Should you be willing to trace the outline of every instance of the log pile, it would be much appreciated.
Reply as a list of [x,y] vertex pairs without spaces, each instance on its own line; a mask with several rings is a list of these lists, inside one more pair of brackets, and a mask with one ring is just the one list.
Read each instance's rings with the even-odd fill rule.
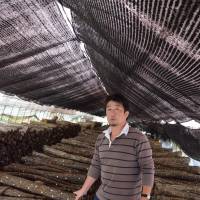
[[189,158],[180,156],[180,152],[171,152],[171,150],[162,149],[159,142],[151,140],[151,143],[155,165],[155,182],[153,190],[153,199],[160,200],[200,200],[200,167],[192,167],[188,165],[189,161]]
[[68,123],[58,124],[47,124],[37,123],[39,124],[34,124],[18,126],[1,127],[0,130],[0,166],[6,165],[12,162],[18,161],[23,156],[31,153],[33,150],[40,151],[42,150],[42,146],[46,144],[49,145],[54,144],[58,142],[63,138],[75,137],[80,130],[80,126],[78,125]]
[[[53,199],[58,200],[74,199],[73,192],[79,189],[82,185],[86,176],[94,150],[94,144],[99,133],[102,133],[97,129],[93,130],[93,127],[82,127],[79,135],[72,138],[63,138],[59,143],[50,145],[44,145],[42,152],[33,151],[31,155],[23,156],[20,162],[10,164],[1,168],[0,173],[0,200],[34,200],[51,200]],[[200,169],[195,167],[189,167],[188,165],[189,159],[180,157],[180,152],[174,153],[168,150],[162,149],[157,141],[151,140],[151,144],[153,151],[153,155],[156,169],[155,182],[153,190],[152,200],[193,200],[199,199],[200,193]],[[92,200],[95,190],[99,187],[99,182],[95,182],[97,183],[92,187],[87,196],[82,199]]]
[[[0,172],[0,200],[17,200],[19,199],[24,200],[53,200],[51,199],[60,200],[71,200],[75,197],[73,193],[81,187],[86,177],[94,149],[94,143],[100,131],[91,129],[83,128],[79,136],[67,139],[63,138],[59,143],[51,145],[44,145],[42,152],[33,151],[31,155],[23,156],[20,161],[1,167]],[[82,198],[85,199],[92,200],[95,191],[99,183],[97,182],[88,193],[87,197]]]

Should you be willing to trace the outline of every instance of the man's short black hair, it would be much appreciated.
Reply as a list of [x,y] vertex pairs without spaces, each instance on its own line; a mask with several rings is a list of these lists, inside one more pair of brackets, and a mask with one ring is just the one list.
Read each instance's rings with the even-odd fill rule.
[[123,106],[125,111],[129,111],[129,104],[125,97],[122,95],[118,93],[115,94],[114,94],[107,96],[107,97],[105,101],[105,107],[106,107],[108,102],[110,101],[114,101],[119,103],[123,105],[121,106]]

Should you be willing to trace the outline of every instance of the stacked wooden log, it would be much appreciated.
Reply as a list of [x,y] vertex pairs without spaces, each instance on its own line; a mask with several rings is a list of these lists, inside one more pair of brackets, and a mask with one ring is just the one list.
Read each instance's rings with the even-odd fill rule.
[[[0,200],[17,200],[19,199],[24,200],[43,199],[70,200],[75,198],[73,192],[79,189],[82,185],[85,179],[90,164],[91,158],[93,154],[95,141],[100,131],[96,130],[83,128],[79,136],[67,139],[63,138],[61,142],[50,146],[46,145],[43,146],[43,152],[33,151],[32,155],[24,156],[20,162],[10,164],[1,168],[0,173]],[[98,181],[91,189],[85,199],[92,199],[98,184]]]
[[92,122],[82,122],[78,124],[80,124],[82,129],[84,130],[87,129],[91,129],[89,130],[93,129],[97,129],[101,128],[101,125],[103,125],[99,122],[94,122],[90,121]]
[[47,124],[37,123],[39,124],[34,124],[18,126],[12,125],[14,126],[1,127],[0,130],[0,166],[6,165],[12,162],[17,161],[23,156],[29,154],[34,150],[41,151],[44,144],[54,144],[59,141],[63,138],[75,137],[80,130],[80,126],[78,125],[68,123],[58,124]]
[[155,179],[155,183],[154,187],[153,192],[154,199],[161,200],[200,200],[200,167],[193,167],[189,166],[189,158],[185,157],[181,157],[181,152],[173,152],[170,150],[162,149],[158,141],[151,141],[151,145],[153,150],[153,154],[155,165],[156,170]]

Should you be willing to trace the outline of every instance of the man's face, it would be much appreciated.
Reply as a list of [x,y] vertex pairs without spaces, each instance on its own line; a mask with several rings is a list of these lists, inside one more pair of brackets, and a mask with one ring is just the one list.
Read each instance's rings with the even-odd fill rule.
[[111,100],[111,101],[108,102],[106,106],[106,112],[107,120],[110,126],[121,126],[125,124],[126,122],[126,120],[129,114],[129,112],[124,110],[124,109],[123,105],[117,102]]

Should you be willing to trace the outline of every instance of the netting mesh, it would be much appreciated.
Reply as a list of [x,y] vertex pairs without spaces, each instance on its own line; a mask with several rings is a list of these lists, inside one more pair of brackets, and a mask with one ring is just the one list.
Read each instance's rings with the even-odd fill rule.
[[0,86],[0,90],[15,94],[28,99],[35,100],[43,104],[52,105],[56,105],[62,107],[66,107],[92,113],[102,106],[102,101],[105,95],[105,91],[102,87],[100,82],[95,73],[88,58],[84,56],[76,37],[64,19],[58,6],[55,1],[33,1],[29,0],[23,1],[13,1],[1,1],[0,12]]
[[[96,70],[108,93],[119,92],[125,95],[131,103],[132,115],[136,121],[145,120],[175,119],[179,121],[185,121],[190,118],[200,120],[200,86],[199,81],[200,75],[199,71],[200,57],[199,49],[200,17],[200,6],[198,1],[174,1],[170,0],[164,1],[152,1],[148,0],[138,1],[109,0],[93,1],[88,0],[80,1],[62,0],[61,3],[73,10],[73,26],[76,36],[63,17],[56,2],[52,0],[28,1],[13,1],[1,1],[0,24],[0,90],[15,94],[29,99],[36,100],[44,104],[49,104],[76,109],[88,112],[96,112],[101,111],[102,103],[106,93],[94,70]],[[93,64],[94,69],[89,60],[80,49],[79,39],[83,41]]]
[[198,1],[186,1],[182,0],[176,1],[171,0],[163,1],[153,1],[147,0],[139,1],[109,0],[94,1],[88,0],[80,1],[62,0],[63,4],[71,8],[73,11],[74,28],[78,37],[87,44],[87,50],[98,73],[109,92],[120,92],[127,96],[131,103],[132,113],[136,120],[145,119],[143,120],[175,119],[181,121],[188,120],[188,118],[199,120],[200,114],[200,86],[199,81],[200,75],[199,71],[200,61],[200,55],[199,51],[200,45],[199,41],[200,31],[200,5]]
[[200,129],[190,129],[185,127],[178,123],[176,124],[164,124],[164,125],[156,123],[144,123],[142,124],[135,124],[135,125],[140,127],[141,129],[151,133],[152,137],[154,137],[163,141],[171,141],[176,144],[178,144],[178,147],[183,151],[189,156],[196,160],[200,160],[200,136],[199,138]]

